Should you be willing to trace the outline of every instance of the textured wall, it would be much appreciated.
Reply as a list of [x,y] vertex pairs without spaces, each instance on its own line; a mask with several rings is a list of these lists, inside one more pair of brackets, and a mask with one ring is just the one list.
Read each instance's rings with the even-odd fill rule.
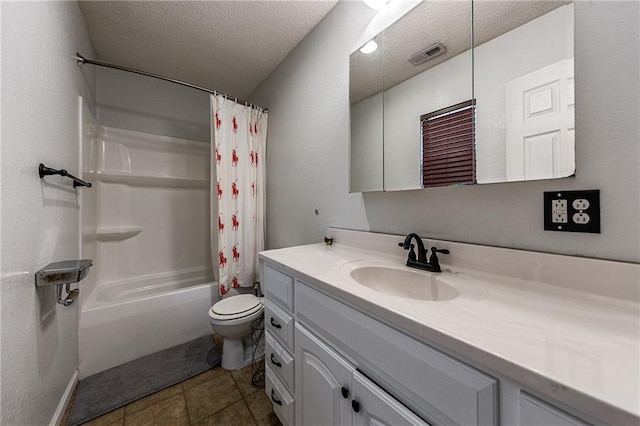
[[209,94],[172,83],[144,76],[106,68],[97,68],[96,100],[98,112],[97,118],[101,125],[142,132],[168,136],[210,142],[209,119]]
[[76,2],[2,2],[2,162],[2,226],[1,341],[2,364],[1,375],[2,412],[0,423],[10,425],[24,424],[35,425],[48,424],[52,419],[63,394],[78,365],[78,303],[65,307],[55,302],[55,288],[35,290],[33,273],[50,262],[76,258],[78,254],[78,192],[86,189],[73,190],[69,179],[54,176],[41,180],[36,173],[40,161],[52,167],[65,168],[74,174],[78,172],[79,129],[78,118],[78,95],[82,95],[92,105],[95,82],[94,72],[90,67],[78,68],[73,57],[76,51],[93,55],[84,23]]
[[[402,234],[414,231],[428,237],[492,245],[640,262],[640,174],[639,125],[640,59],[638,47],[640,2],[591,2],[583,1],[575,4],[576,147],[577,177],[560,180],[488,185],[468,187],[357,194],[348,194],[349,141],[348,55],[367,39],[374,25],[371,11],[359,2],[340,2],[320,24],[254,92],[251,101],[270,109],[267,185],[267,247],[273,248],[321,241],[326,225]],[[543,190],[601,189],[602,233],[594,235],[544,232],[542,209]]]

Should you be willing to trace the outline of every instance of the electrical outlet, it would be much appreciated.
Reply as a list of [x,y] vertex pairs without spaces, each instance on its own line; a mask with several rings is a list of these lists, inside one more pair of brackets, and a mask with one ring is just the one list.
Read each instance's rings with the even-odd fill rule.
[[585,191],[566,191],[544,192],[544,229],[553,231],[574,232],[600,233],[600,219],[599,190],[589,190]]
[[552,219],[553,223],[568,223],[568,215],[565,211],[565,213],[553,213],[553,215]]
[[568,211],[567,210],[567,200],[565,199],[561,199],[557,200],[553,200],[552,203],[552,208],[554,213],[559,213]]
[[573,222],[577,224],[585,224],[589,223],[590,219],[590,216],[586,213],[575,213],[572,217]]
[[552,223],[568,223],[567,203],[567,199],[552,200]]
[[579,198],[581,199],[577,199],[572,202],[572,207],[576,210],[583,211],[589,209],[590,205],[589,201],[587,199]]

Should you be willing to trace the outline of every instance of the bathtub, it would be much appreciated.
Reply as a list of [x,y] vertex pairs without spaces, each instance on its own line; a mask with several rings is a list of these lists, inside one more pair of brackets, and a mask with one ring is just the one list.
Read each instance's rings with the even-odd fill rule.
[[79,379],[83,378],[115,366],[208,334],[212,332],[208,319],[208,310],[217,298],[218,286],[211,275],[201,270],[193,270],[184,272],[154,275],[130,280],[99,285],[89,294],[82,307],[79,334]]

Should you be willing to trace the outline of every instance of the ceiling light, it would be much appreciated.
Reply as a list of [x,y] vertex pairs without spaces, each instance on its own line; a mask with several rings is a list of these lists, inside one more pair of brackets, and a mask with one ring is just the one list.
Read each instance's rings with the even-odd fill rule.
[[390,0],[363,0],[364,3],[369,7],[374,10],[379,10],[383,8]]
[[371,40],[365,44],[360,50],[360,52],[364,54],[368,54],[372,53],[377,50],[378,46],[377,42],[375,40]]

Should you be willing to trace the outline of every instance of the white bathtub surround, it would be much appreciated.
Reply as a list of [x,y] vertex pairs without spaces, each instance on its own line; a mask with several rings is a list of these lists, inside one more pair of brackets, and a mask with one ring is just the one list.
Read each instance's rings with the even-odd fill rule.
[[140,357],[211,333],[206,312],[217,297],[212,270],[209,234],[209,208],[210,164],[208,143],[99,126],[97,136],[88,137],[83,149],[83,177],[94,183],[91,196],[83,199],[82,252],[93,252],[94,264],[89,281],[80,290],[82,306],[79,332],[80,378]]
[[[83,225],[83,245],[95,240],[96,252],[94,261],[95,286],[84,287],[81,293],[83,304],[90,299],[89,294],[102,285],[163,274],[175,274],[199,268],[212,270],[209,237],[209,144],[201,142],[100,126],[94,148],[83,150],[83,177],[95,183],[91,195],[96,197],[96,218]],[[210,280],[211,272],[207,272],[205,282]]]
[[240,104],[221,95],[211,96],[211,133],[212,176],[215,167],[216,182],[211,181],[211,228],[212,251],[217,254],[220,294],[224,296],[230,287],[251,287],[258,278],[258,252],[264,249],[265,229],[264,204],[266,139],[268,115],[265,111]]
[[[640,396],[639,371],[640,344],[639,265],[441,241],[425,240],[425,246],[451,250],[451,255],[439,255],[444,277],[453,278],[447,281],[461,294],[453,299],[434,302],[411,299],[384,294],[357,283],[346,273],[349,266],[366,261],[391,262],[400,266],[406,262],[407,252],[397,246],[404,236],[329,229],[327,235],[336,239],[333,246],[318,244],[262,252],[261,256],[320,290],[419,340],[423,340],[493,375],[508,378],[533,394],[538,395],[575,414],[597,423],[616,424],[636,424],[640,416]],[[464,281],[483,291],[470,292],[456,285],[456,278]],[[508,392],[508,382],[500,391]],[[502,411],[501,416],[511,415]]]
[[82,191],[80,195],[80,219],[78,225],[78,235],[79,259],[94,259],[94,265],[82,283],[82,290],[79,297],[80,304],[96,285],[96,272],[95,261],[97,257],[97,237],[96,233],[98,216],[97,212],[98,204],[96,176],[98,154],[96,152],[99,146],[100,128],[95,117],[88,107],[87,100],[79,97],[79,108],[80,139],[79,154],[80,178],[93,184],[89,191]]

